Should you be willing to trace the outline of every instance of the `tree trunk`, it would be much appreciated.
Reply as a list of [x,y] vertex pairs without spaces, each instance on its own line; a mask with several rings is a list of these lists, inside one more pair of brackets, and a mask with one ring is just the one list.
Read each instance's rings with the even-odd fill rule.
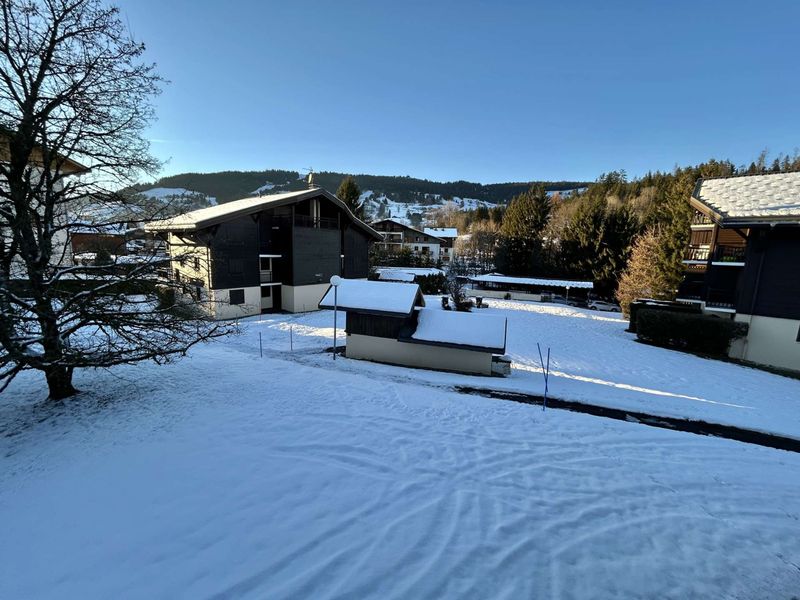
[[49,398],[52,400],[61,400],[73,395],[78,391],[72,386],[72,368],[60,366],[61,367],[52,367],[44,371],[49,389]]

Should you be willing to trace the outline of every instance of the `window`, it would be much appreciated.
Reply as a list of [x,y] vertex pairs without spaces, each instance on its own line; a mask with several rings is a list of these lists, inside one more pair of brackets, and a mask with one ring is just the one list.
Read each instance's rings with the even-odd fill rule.
[[195,270],[199,270],[200,268],[200,262],[199,258],[195,256],[193,259],[194,268]]
[[272,286],[262,286],[261,289],[261,297],[264,298],[270,298],[271,296],[271,292]]
[[176,282],[180,282],[181,280],[181,275],[179,270],[177,269],[175,269],[175,280]]
[[414,246],[414,250],[417,251],[419,251],[419,246]]
[[244,289],[235,289],[230,291],[229,298],[230,296],[230,305],[241,305],[245,303]]
[[231,258],[233,259],[229,259],[229,274],[243,274],[243,263],[242,259],[235,259]]
[[265,271],[270,271],[271,269],[271,258],[267,258],[264,257],[260,258],[260,270]]

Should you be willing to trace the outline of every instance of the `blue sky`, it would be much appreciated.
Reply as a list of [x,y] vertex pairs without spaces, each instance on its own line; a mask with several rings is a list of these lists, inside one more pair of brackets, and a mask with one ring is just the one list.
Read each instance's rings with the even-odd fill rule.
[[122,0],[121,9],[135,37],[147,44],[147,57],[170,82],[157,101],[158,122],[151,129],[154,154],[169,161],[162,173],[273,168],[327,170],[360,173],[408,175],[433,179],[490,182],[540,180],[593,180],[602,172],[623,168],[632,176],[716,157],[749,163],[762,150],[793,153],[800,145],[800,80],[797,61],[800,15],[800,2],[563,1],[559,2],[369,2]]

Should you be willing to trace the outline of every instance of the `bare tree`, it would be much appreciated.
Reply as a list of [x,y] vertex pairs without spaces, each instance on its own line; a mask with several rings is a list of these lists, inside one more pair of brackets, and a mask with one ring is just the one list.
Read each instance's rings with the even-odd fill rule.
[[133,40],[120,19],[118,9],[106,6],[101,0],[3,0],[0,10],[0,302],[0,392],[23,369],[43,371],[52,399],[61,399],[75,393],[72,378],[74,368],[112,366],[146,360],[165,362],[181,355],[198,342],[226,333],[229,328],[202,319],[198,304],[176,292],[176,282],[162,281],[159,288],[157,272],[170,263],[155,248],[123,261],[120,256],[88,264],[71,263],[69,238],[76,230],[98,233],[157,216],[134,199],[117,193],[143,174],[153,174],[160,165],[150,154],[144,131],[153,118],[152,99],[163,83],[152,65],[142,62],[143,45]]

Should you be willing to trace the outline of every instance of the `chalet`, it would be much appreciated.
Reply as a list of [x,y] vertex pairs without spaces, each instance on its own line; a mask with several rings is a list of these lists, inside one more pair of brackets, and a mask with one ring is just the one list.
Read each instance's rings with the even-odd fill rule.
[[145,229],[165,235],[169,253],[173,259],[171,276],[186,284],[187,292],[208,300],[209,311],[218,319],[227,319],[279,310],[298,312],[316,310],[333,274],[355,279],[368,277],[368,251],[370,243],[382,239],[380,235],[353,215],[344,203],[326,190],[314,189],[243,199],[193,211],[169,219],[149,223]]
[[[57,227],[52,236],[52,249],[50,266],[55,267],[69,266],[73,264],[73,255],[68,226],[72,219],[61,203],[56,203],[54,208],[57,212],[54,217],[54,221]],[[57,175],[58,179],[54,182],[53,187],[56,192],[63,191],[65,183],[64,178],[83,175],[91,169],[70,158],[56,154],[49,168],[52,175]],[[36,147],[30,157],[29,165],[30,169],[31,184],[36,185],[41,177],[45,172],[45,151],[40,147]],[[10,156],[9,144],[12,132],[0,124],[0,162],[7,163]],[[28,275],[20,256],[14,256],[11,266],[10,275],[11,279],[26,280]],[[0,223],[0,241],[7,241],[13,238],[12,230]],[[0,186],[7,190],[6,181],[0,177]],[[40,207],[40,211],[45,210]]]
[[397,253],[403,248],[409,249],[416,255],[429,257],[433,261],[438,261],[441,256],[441,247],[445,242],[440,238],[392,219],[385,219],[370,224],[372,228],[379,232],[383,238],[380,245],[389,252]]
[[735,342],[728,353],[731,357],[787,369],[800,370],[800,172],[720,178],[699,179],[689,202],[695,210],[691,226],[691,238],[684,257],[685,275],[678,292],[678,300],[699,304],[704,312],[747,323],[749,327],[747,337]]
[[424,233],[428,235],[436,237],[442,240],[440,250],[440,256],[443,263],[447,263],[453,260],[455,256],[455,242],[458,237],[458,230],[455,228],[424,228]]
[[346,357],[420,368],[485,375],[509,373],[510,365],[505,356],[507,322],[504,317],[443,310],[439,308],[427,308],[418,285],[411,283],[342,280],[335,295],[331,285],[318,307],[332,309],[336,306],[346,313]]

